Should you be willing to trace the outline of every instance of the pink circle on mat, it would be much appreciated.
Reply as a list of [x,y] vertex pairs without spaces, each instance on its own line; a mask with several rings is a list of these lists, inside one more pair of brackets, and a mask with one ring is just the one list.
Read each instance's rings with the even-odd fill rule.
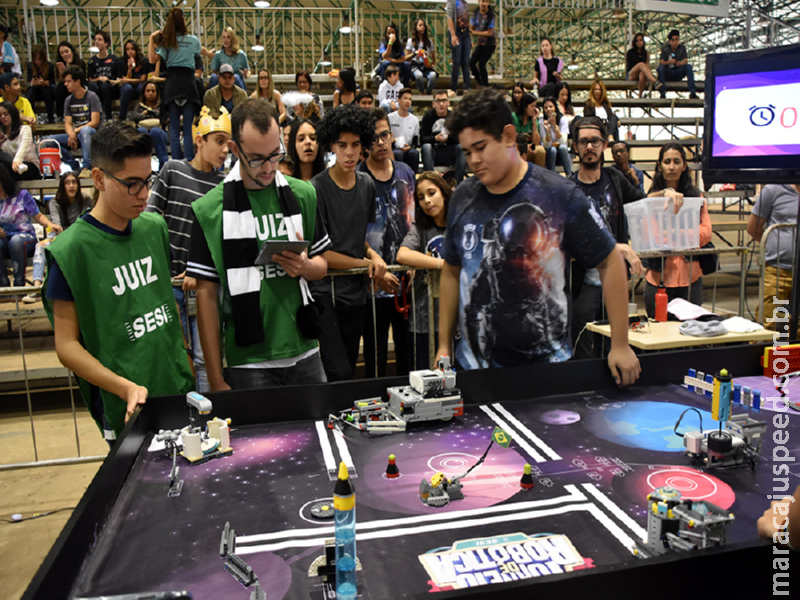
[[730,508],[735,500],[735,494],[730,486],[714,476],[689,467],[673,466],[657,467],[646,476],[647,493],[659,487],[672,487],[681,493],[683,498],[694,500],[706,500],[724,509]]

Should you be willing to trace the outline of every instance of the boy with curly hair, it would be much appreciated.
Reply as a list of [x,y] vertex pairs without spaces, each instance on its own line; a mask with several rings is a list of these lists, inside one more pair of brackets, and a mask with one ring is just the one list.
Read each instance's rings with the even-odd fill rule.
[[[329,233],[333,247],[324,254],[330,269],[369,268],[369,279],[382,285],[387,274],[385,261],[369,245],[366,240],[368,223],[374,222],[376,213],[376,195],[374,182],[367,173],[357,171],[356,167],[363,152],[371,147],[374,138],[375,122],[370,112],[355,105],[344,105],[326,113],[317,130],[319,146],[336,154],[336,161],[333,166],[314,177],[311,182],[317,192],[319,213]],[[327,277],[313,285],[314,300],[323,306],[320,342],[323,363],[329,381],[347,380],[352,377],[358,355],[360,339],[362,335],[367,286],[364,276]]]

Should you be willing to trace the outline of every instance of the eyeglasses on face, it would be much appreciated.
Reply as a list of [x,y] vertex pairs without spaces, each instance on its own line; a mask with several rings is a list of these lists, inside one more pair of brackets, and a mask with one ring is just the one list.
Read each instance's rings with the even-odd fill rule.
[[256,169],[264,165],[268,161],[274,164],[278,163],[284,158],[286,153],[280,151],[265,158],[251,159],[247,157],[240,144],[236,143],[244,160],[250,168]]
[[391,130],[386,130],[376,135],[373,144],[377,144],[379,141],[386,143],[390,140],[392,134]]
[[143,179],[123,180],[118,178],[111,173],[103,169],[103,173],[127,188],[127,193],[132,196],[139,194],[144,187],[150,190],[156,178],[156,174],[152,173],[147,179]]
[[577,141],[578,148],[584,149],[590,146],[597,148],[603,145],[603,139],[599,137],[591,138],[590,139],[582,138]]

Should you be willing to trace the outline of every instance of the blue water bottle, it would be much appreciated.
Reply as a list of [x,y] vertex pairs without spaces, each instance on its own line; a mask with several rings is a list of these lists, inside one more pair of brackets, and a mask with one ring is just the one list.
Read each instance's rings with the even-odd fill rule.
[[355,600],[357,595],[356,568],[356,528],[355,505],[355,492],[345,463],[341,462],[333,495],[335,530],[335,540],[336,594],[337,600]]

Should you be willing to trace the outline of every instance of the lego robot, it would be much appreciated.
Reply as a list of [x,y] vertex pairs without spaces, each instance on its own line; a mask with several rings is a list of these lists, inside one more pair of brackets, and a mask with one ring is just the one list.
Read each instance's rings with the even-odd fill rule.
[[[230,444],[230,435],[229,420],[224,420],[216,417],[207,421],[205,430],[197,424],[198,415],[208,415],[212,409],[212,402],[197,392],[189,392],[186,397],[189,410],[190,424],[180,430],[182,445],[181,455],[194,465],[211,459],[232,454],[233,450]],[[161,429],[157,434],[161,440],[171,433]],[[175,446],[181,445],[175,440]]]
[[709,502],[683,499],[680,492],[670,487],[659,487],[647,496],[649,506],[647,525],[648,536],[646,542],[636,541],[637,547],[634,553],[641,558],[724,545],[726,540],[726,529],[734,520],[734,515]]
[[454,416],[463,416],[463,401],[460,390],[456,386],[456,375],[450,364],[450,357],[444,356],[439,359],[437,369],[414,371],[409,374],[409,385],[388,388],[388,402],[378,397],[354,402],[354,408],[343,411],[338,415],[329,415],[329,426],[334,426],[341,423],[372,434],[388,434],[405,430],[408,423],[439,419],[447,421]]
[[[710,392],[712,400],[712,418],[720,423],[718,429],[707,431],[703,429],[701,413],[695,409],[687,409],[678,420],[674,429],[676,435],[682,437],[686,455],[701,460],[707,468],[733,467],[742,465],[746,463],[754,466],[761,449],[762,437],[766,430],[766,422],[754,420],[747,413],[732,415],[731,406],[733,396],[732,377],[724,368],[710,382],[700,381],[700,378],[686,377],[698,389],[702,384],[704,392]],[[677,431],[683,417],[689,411],[697,412],[700,420],[700,429],[682,434]]]
[[422,480],[419,487],[419,496],[423,503],[429,506],[436,507],[442,507],[454,500],[460,500],[464,498],[462,490],[462,485],[460,481],[461,476],[450,479],[447,478],[440,472],[432,476],[430,482],[425,479]]

